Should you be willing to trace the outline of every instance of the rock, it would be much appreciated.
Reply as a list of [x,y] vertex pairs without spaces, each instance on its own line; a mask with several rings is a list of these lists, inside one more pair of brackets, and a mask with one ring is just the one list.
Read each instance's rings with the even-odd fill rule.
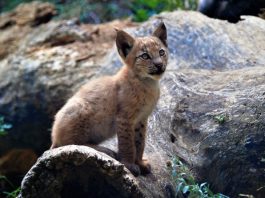
[[89,36],[87,35],[85,31],[81,30],[79,26],[75,24],[67,24],[49,23],[48,25],[44,27],[44,29],[49,31],[43,31],[42,32],[43,28],[39,28],[35,33],[37,34],[35,38],[34,36],[30,42],[31,47],[32,46],[41,46],[45,45],[50,47],[55,46],[59,46],[69,44],[77,41],[84,42],[89,40]]
[[30,27],[45,23],[49,21],[56,13],[55,8],[52,4],[48,3],[38,2],[31,2],[33,3],[21,4],[13,11],[6,13],[0,15],[0,28],[1,32],[0,37],[0,46],[1,44],[0,53],[0,60],[4,58],[10,54],[15,52],[22,44],[25,38],[29,33],[33,29]]
[[14,26],[12,27],[2,31],[1,29],[0,40],[0,46],[1,44],[0,53],[0,60],[4,59],[5,58],[10,54],[14,53],[20,46],[23,42],[23,40],[30,31],[30,27],[24,26],[26,27],[22,27]]
[[[138,28],[127,29],[133,34],[141,36],[150,34],[157,23],[163,19],[168,29],[168,39],[170,54],[170,59],[167,71],[161,82],[161,98],[149,121],[148,138],[144,156],[150,160],[152,167],[152,174],[137,179],[142,189],[148,189],[148,192],[159,192],[158,197],[167,197],[161,192],[168,191],[167,195],[172,195],[171,178],[170,174],[166,167],[166,162],[177,155],[190,165],[200,181],[208,181],[215,191],[223,193],[236,198],[239,193],[246,194],[251,194],[258,198],[264,197],[265,178],[263,176],[265,165],[263,161],[265,154],[264,144],[265,86],[265,55],[264,51],[265,41],[265,24],[262,19],[255,17],[246,17],[244,21],[234,24],[208,18],[199,13],[193,12],[176,11],[171,13],[164,13],[152,18]],[[24,48],[19,49],[15,55],[9,56],[0,62],[0,111],[14,127],[10,133],[10,136],[0,140],[0,151],[8,148],[15,143],[22,146],[27,145],[40,152],[48,148],[50,132],[46,130],[52,125],[52,116],[70,95],[82,84],[90,78],[106,74],[112,74],[120,68],[121,64],[114,46],[107,54],[107,50],[113,43],[109,42],[107,46],[94,38],[107,37],[108,28],[103,36],[96,31],[90,40],[82,44],[78,41],[61,46],[50,45],[45,39],[30,47],[25,42]],[[97,47],[95,58],[77,60],[86,45],[89,53]],[[110,148],[116,148],[116,139],[112,139],[104,144]],[[41,175],[37,175],[32,181],[42,179]]]
[[106,155],[86,146],[66,146],[45,152],[42,157],[40,157],[38,161],[31,169],[23,179],[20,197],[67,197],[128,197],[133,197],[138,198],[149,196],[150,198],[150,193],[143,191],[132,174],[122,164]]
[[[180,12],[165,13],[153,18],[142,25],[137,29],[127,30],[132,34],[139,36],[149,35],[151,32],[151,28],[158,24],[160,19],[167,23],[169,43],[170,59],[168,70],[186,68],[201,69],[216,70],[220,71],[225,70],[230,70],[248,67],[252,67],[258,65],[264,65],[265,61],[264,50],[262,50],[264,45],[264,37],[265,25],[264,20],[257,17],[249,16],[245,16],[243,21],[236,24],[231,24],[224,21],[211,19],[192,11],[187,12],[179,11]],[[101,72],[104,74],[112,74],[116,72],[122,64],[118,56],[114,46],[110,52],[105,58]]]
[[[162,94],[161,99],[154,117],[150,120],[152,132],[156,131],[155,136],[162,131],[167,132],[168,140],[172,133],[175,140],[171,140],[173,152],[190,164],[193,170],[202,182],[208,181],[215,191],[223,193],[231,197],[238,197],[238,193],[251,194],[257,197],[263,197],[265,192],[256,190],[265,184],[265,179],[263,176],[263,172],[265,165],[261,160],[265,153],[265,116],[265,70],[263,66],[256,66],[256,67],[233,70],[234,71],[215,71],[187,69],[181,69],[176,72],[168,73],[162,82]],[[154,146],[154,141],[150,143]],[[171,108],[167,107],[169,103]]]
[[0,29],[3,29],[12,25],[16,25],[23,26],[27,25],[32,26],[36,26],[43,23],[50,21],[53,16],[56,15],[56,11],[54,5],[50,3],[46,2],[41,2],[36,1],[29,3],[19,4],[14,11],[4,14],[0,16]]

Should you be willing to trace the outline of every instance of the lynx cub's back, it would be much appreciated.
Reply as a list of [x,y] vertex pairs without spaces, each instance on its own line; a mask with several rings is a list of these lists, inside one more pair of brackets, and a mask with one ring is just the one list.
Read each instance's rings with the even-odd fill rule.
[[[166,68],[168,58],[167,45],[167,34],[165,24],[161,23],[151,36],[145,37],[134,38],[127,33],[121,30],[117,31],[116,45],[120,55],[125,64],[116,75],[100,78],[86,84],[71,98],[67,102],[59,111],[56,115],[52,130],[52,148],[73,144],[78,145],[87,145],[101,151],[113,156],[122,162],[135,175],[150,173],[151,168],[147,160],[143,160],[147,123],[148,117],[154,108],[159,97],[159,86],[158,82]],[[97,145],[115,134],[117,134],[118,140],[118,155],[116,155],[108,149]]]

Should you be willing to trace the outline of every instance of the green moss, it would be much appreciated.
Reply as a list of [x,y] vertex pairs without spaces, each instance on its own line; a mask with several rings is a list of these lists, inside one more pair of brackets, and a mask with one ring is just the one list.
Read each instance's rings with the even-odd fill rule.
[[0,180],[2,180],[9,185],[11,189],[15,189],[14,190],[10,192],[4,192],[6,191],[1,192],[0,190],[0,196],[3,195],[7,198],[16,198],[19,194],[21,190],[21,188],[19,187],[15,187],[14,185],[6,176],[0,175]]
[[222,114],[220,115],[218,115],[214,117],[215,121],[219,123],[220,124],[224,124],[227,120],[227,116]]

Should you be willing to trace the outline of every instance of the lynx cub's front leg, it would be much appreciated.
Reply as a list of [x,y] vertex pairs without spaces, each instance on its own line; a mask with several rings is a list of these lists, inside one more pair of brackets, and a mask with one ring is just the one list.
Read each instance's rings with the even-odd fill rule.
[[143,154],[145,145],[146,131],[147,123],[147,119],[145,120],[140,122],[136,125],[135,130],[135,137],[136,155],[136,164],[139,165],[141,172],[141,174],[147,174],[151,172],[151,166],[148,161],[147,159],[143,159]]
[[136,163],[135,165],[136,157],[135,138],[135,134],[134,132],[132,123],[128,122],[128,120],[124,118],[118,118],[117,121],[117,127],[118,147],[118,157],[121,162],[137,177],[140,173],[140,169],[139,167]]

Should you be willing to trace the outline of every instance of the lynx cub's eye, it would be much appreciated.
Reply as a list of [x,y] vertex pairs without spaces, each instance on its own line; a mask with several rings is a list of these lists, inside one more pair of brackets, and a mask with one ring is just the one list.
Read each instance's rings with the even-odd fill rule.
[[162,56],[166,55],[165,54],[165,51],[162,49],[159,50],[159,55]]
[[149,57],[148,53],[143,53],[141,56],[141,58],[146,59],[144,60],[150,59],[150,55]]

